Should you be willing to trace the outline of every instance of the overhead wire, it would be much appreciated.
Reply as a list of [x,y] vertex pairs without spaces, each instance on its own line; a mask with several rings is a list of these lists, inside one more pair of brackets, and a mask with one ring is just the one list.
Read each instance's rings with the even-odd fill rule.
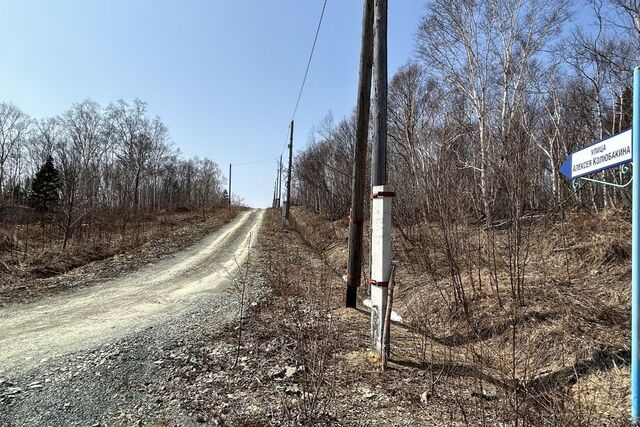
[[[328,0],[324,0],[313,42],[306,66],[305,71],[292,115],[291,122],[295,119],[302,97],[308,76],[318,39],[324,16]],[[233,166],[238,166],[262,163],[275,160],[278,160],[278,157],[273,157],[267,159],[236,163],[232,163]],[[289,143],[291,124],[289,124],[284,146],[280,154],[280,158],[283,155]]]
[[327,0],[324,0],[323,6],[320,17],[318,23],[312,47],[306,67],[304,76],[298,96],[291,120],[293,121],[297,112],[303,92],[314,53],[316,46],[321,26],[326,8]]
[[272,157],[268,158],[260,160],[251,161],[236,163],[232,163],[233,166],[239,166],[255,164],[269,162],[274,160],[278,160],[278,158],[276,157]]
[[[312,46],[302,82],[298,95],[294,109],[292,114],[291,121],[294,120],[300,104],[301,99],[306,83],[310,67],[312,61],[321,27],[326,8],[327,2],[329,0],[324,0],[323,5],[316,30]],[[287,133],[287,139],[285,140],[285,144],[282,150],[281,154],[283,154],[287,147],[289,136]],[[289,131],[291,126],[289,125]]]

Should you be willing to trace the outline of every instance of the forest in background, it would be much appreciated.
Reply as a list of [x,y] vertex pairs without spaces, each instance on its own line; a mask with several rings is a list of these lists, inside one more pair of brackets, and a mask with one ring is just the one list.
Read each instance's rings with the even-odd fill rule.
[[[588,2],[561,0],[500,0],[484,2],[435,0],[427,3],[417,31],[414,57],[391,77],[389,84],[387,166],[389,183],[397,192],[394,220],[400,224],[441,217],[445,213],[473,217],[489,224],[528,212],[554,212],[577,207],[597,211],[610,207],[629,207],[629,193],[595,185],[586,185],[576,192],[568,181],[559,175],[559,166],[570,152],[631,127],[631,95],[632,73],[640,52],[640,3],[635,0],[596,0]],[[316,128],[309,146],[296,157],[294,165],[294,201],[334,219],[346,216],[350,205],[353,145],[355,138],[354,115],[336,122],[330,113]],[[596,177],[619,183],[627,180],[619,170],[609,170]],[[570,19],[578,13],[588,16],[587,22],[576,23]]]
[[[121,100],[104,107],[89,99],[73,105],[67,111],[56,117],[34,119],[10,102],[0,103],[0,254],[5,261],[4,269],[10,271],[30,261],[29,255],[40,257],[47,251],[56,252],[60,249],[104,246],[100,253],[111,254],[115,248],[107,248],[118,241],[126,247],[136,242],[144,242],[161,225],[192,221],[192,215],[204,220],[213,209],[227,204],[227,195],[220,169],[214,161],[206,158],[184,158],[172,144],[168,128],[159,117],[152,117],[143,101],[137,99],[130,103]],[[167,218],[174,213],[177,218]]]

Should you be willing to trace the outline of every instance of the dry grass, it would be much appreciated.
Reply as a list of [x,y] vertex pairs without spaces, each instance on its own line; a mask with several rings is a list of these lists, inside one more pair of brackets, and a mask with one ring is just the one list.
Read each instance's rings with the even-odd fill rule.
[[52,225],[46,225],[43,231],[39,224],[28,224],[14,225],[0,224],[0,258],[0,304],[12,302],[22,302],[61,291],[69,287],[65,285],[62,275],[71,272],[82,274],[85,267],[94,266],[88,273],[88,279],[119,274],[136,268],[161,256],[181,249],[193,243],[227,222],[237,215],[238,210],[219,209],[203,219],[202,214],[187,212],[141,216],[139,221],[131,224],[123,233],[115,224],[105,225],[109,221],[102,221],[102,225],[91,232],[84,226],[63,251],[59,230]]
[[[445,244],[442,231],[437,224],[429,224],[421,230],[394,231],[394,255],[399,265],[396,307],[405,320],[404,327],[394,327],[393,360],[400,366],[426,373],[432,395],[450,395],[454,405],[460,403],[450,422],[491,419],[507,423],[518,421],[538,425],[624,425],[628,419],[628,379],[629,350],[630,292],[630,225],[622,212],[609,212],[601,215],[571,214],[562,222],[551,223],[538,219],[531,220],[523,288],[524,304],[515,303],[511,296],[507,231],[495,230],[496,264],[487,258],[486,233],[470,226],[456,231],[460,244],[455,256],[468,305],[465,316],[455,306],[449,259],[443,251]],[[294,209],[295,223],[306,241],[319,249],[331,267],[340,272],[346,257],[346,223],[325,221],[309,212]],[[497,279],[500,304],[494,287],[489,285],[492,273]]]

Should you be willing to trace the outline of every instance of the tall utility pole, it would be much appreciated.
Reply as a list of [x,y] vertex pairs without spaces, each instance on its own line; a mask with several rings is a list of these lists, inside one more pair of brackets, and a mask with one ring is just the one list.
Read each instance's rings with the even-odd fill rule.
[[371,164],[371,250],[370,287],[372,307],[371,312],[371,344],[381,352],[384,347],[388,352],[389,346],[382,343],[391,269],[391,202],[394,195],[386,185],[387,108],[387,0],[375,0],[375,7],[374,30],[375,35],[374,52],[374,74],[375,78],[374,91],[374,133]]
[[228,198],[228,207],[229,213],[231,210],[231,179],[232,169],[232,165],[230,162],[229,167],[229,180]]
[[362,25],[361,54],[360,58],[359,79],[356,119],[356,139],[354,147],[354,158],[352,182],[352,194],[349,229],[349,241],[348,246],[349,250],[347,272],[346,307],[356,307],[357,297],[357,288],[360,284],[362,265],[363,220],[365,178],[365,170],[370,107],[371,83],[371,76],[373,57],[373,34],[374,0],[364,0],[364,7]]
[[292,158],[293,140],[294,126],[294,122],[292,119],[290,126],[290,141],[288,146],[289,150],[289,156],[287,176],[286,191],[285,212],[284,225],[288,230],[289,224],[290,198],[291,177],[292,169]]
[[387,95],[388,91],[387,60],[387,0],[375,0],[375,7],[374,30],[375,37],[374,48],[374,65],[373,69],[374,79],[374,96],[375,104],[373,112],[374,130],[371,164],[371,186],[386,185],[386,156],[387,134]]

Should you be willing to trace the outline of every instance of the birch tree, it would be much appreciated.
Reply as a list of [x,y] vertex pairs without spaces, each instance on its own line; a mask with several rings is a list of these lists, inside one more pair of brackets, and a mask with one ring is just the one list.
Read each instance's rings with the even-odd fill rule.
[[8,173],[7,169],[9,160],[20,156],[24,141],[31,123],[30,118],[17,107],[10,103],[4,102],[0,104],[0,202],[5,195],[6,190],[5,186],[5,182]]

